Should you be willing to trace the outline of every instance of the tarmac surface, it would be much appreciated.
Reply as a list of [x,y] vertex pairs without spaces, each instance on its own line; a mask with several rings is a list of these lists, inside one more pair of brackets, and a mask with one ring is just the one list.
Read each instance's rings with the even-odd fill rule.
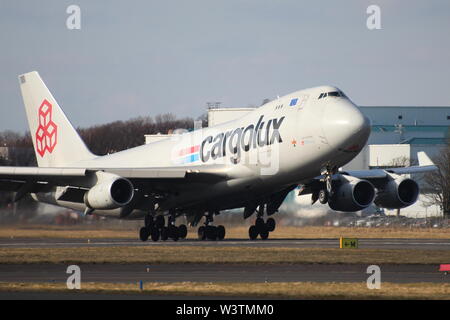
[[[185,281],[200,282],[250,282],[255,283],[272,282],[364,282],[368,279],[367,269],[368,265],[352,264],[310,264],[290,265],[286,264],[266,265],[259,265],[241,264],[237,265],[223,264],[166,264],[156,265],[134,264],[80,264],[82,282],[124,283],[155,282],[181,282]],[[0,265],[0,282],[60,282],[65,283],[69,275],[66,272],[68,265],[46,264],[12,265]],[[380,265],[382,281],[398,283],[414,283],[419,282],[450,283],[450,277],[438,271],[439,266],[435,265]]]
[[[263,265],[241,264],[237,265],[227,264],[160,264],[156,265],[134,264],[80,264],[82,282],[123,283],[134,283],[137,287],[140,281],[147,282],[181,282],[185,281],[200,282],[356,282],[366,282],[368,277],[367,270],[368,265],[354,264],[285,264]],[[194,240],[147,242],[131,239],[85,239],[1,238],[0,248],[56,248],[142,246],[163,246],[234,247],[339,248],[339,239],[275,239],[251,241],[244,239],[227,239],[223,241],[202,241]],[[24,264],[18,265],[4,264],[0,263],[0,282],[44,282],[65,283],[69,275],[66,271],[68,266],[61,264]],[[160,296],[132,294],[84,293],[18,292],[0,292],[0,300],[17,299],[141,299],[201,299],[233,299],[233,297],[207,296]],[[449,283],[450,277],[438,271],[439,265],[421,265],[397,264],[395,265],[380,265],[382,281],[397,283],[414,283],[418,282]],[[365,249],[401,249],[450,250],[450,240],[430,239],[359,239],[359,247]]]
[[[133,246],[137,247],[142,246],[180,246],[221,247],[225,246],[236,247],[270,247],[297,248],[339,248],[339,239],[277,239],[259,240],[251,241],[247,239],[226,239],[222,241],[203,241],[188,239],[175,242],[171,240],[154,242],[152,241],[143,242],[133,239],[92,239],[88,241],[87,239],[28,238],[0,238],[0,248],[61,248],[84,247],[116,247]],[[433,250],[450,250],[450,240],[446,239],[359,239],[359,248],[364,249],[410,249]]]

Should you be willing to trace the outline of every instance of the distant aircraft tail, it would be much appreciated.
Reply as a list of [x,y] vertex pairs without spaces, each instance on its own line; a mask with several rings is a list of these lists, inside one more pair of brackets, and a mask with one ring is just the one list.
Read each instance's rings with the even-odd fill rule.
[[25,107],[38,165],[40,167],[67,167],[76,166],[76,162],[93,158],[95,157],[87,148],[82,140],[65,115],[39,75],[38,72],[34,71],[19,76],[20,85]]

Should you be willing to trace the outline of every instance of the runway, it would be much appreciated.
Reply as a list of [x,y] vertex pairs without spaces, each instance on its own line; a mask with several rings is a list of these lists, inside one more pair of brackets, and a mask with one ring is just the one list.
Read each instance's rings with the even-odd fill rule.
[[[188,281],[195,282],[250,282],[254,283],[293,282],[365,282],[369,276],[366,272],[368,265],[363,264],[208,264],[138,264],[80,264],[82,281],[86,282],[119,283],[134,283],[138,285],[139,281],[148,282],[163,282],[167,283]],[[242,239],[229,239],[222,241],[201,241],[195,240],[146,242],[130,239],[92,239],[88,243],[87,239],[57,239],[51,238],[21,239],[1,238],[0,248],[43,248],[114,247],[179,246],[208,247],[240,247],[291,248],[339,248],[339,239],[280,239],[251,241]],[[68,265],[62,264],[4,264],[0,264],[0,282],[44,282],[65,283],[68,276],[66,272]],[[450,283],[450,276],[446,276],[438,271],[439,265],[386,264],[380,265],[382,281],[397,283],[415,283],[419,282],[440,283]],[[361,249],[401,249],[446,250],[450,249],[450,241],[435,239],[360,239],[359,244]]]
[[[142,242],[136,239],[81,239],[31,238],[0,238],[0,248],[61,248],[84,247],[118,247],[133,246],[137,247],[142,246],[180,246],[221,247],[225,246],[234,247],[260,247],[307,248],[339,248],[339,239],[272,239],[251,241],[247,239],[226,239],[222,241],[203,241],[188,239],[175,242],[171,240],[154,242],[150,241]],[[450,250],[450,240],[446,239],[359,239],[359,247],[362,249],[411,249],[434,250]]]
[[[80,264],[82,281],[89,282],[124,283],[155,282],[181,282],[185,281],[200,282],[316,282],[365,282],[369,276],[366,272],[368,265],[354,264],[312,264],[290,265],[286,264],[278,265],[252,265],[246,264],[242,265],[216,264],[168,264],[156,265],[134,264]],[[28,265],[0,265],[0,282],[66,282],[68,275],[66,271],[68,265],[42,264],[32,264]],[[450,282],[450,277],[438,272],[438,266],[434,265],[380,265],[382,281],[401,283],[425,282],[442,283]]]

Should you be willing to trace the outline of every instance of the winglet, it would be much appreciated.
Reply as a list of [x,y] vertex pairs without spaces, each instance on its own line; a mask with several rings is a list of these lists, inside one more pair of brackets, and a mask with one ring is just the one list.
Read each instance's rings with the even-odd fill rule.
[[422,152],[418,152],[417,154],[419,165],[420,166],[431,166],[435,164],[432,161],[425,152],[421,151]]

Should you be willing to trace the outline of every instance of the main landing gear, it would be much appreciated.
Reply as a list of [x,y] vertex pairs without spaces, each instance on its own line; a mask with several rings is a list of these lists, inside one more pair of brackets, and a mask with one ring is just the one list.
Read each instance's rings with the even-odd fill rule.
[[217,226],[210,225],[213,223],[213,213],[209,212],[205,215],[205,221],[204,226],[200,226],[198,229],[198,239],[201,240],[213,240],[211,241],[219,240],[223,240],[225,237],[226,232],[225,227],[221,225]]
[[162,240],[165,241],[169,239],[176,241],[180,239],[185,239],[187,235],[187,229],[186,225],[182,224],[177,227],[175,224],[175,213],[171,213],[169,216],[167,226],[165,226],[165,219],[163,215],[159,215],[155,218],[150,214],[145,217],[145,226],[140,229],[139,236],[141,241],[146,241],[150,238],[154,241]]
[[275,220],[272,218],[268,218],[266,222],[263,220],[265,205],[263,204],[264,205],[260,205],[257,211],[257,218],[254,225],[250,226],[249,231],[249,236],[250,240],[256,240],[258,236],[258,235],[264,240],[268,239],[269,235],[269,233],[275,230],[276,224]]

